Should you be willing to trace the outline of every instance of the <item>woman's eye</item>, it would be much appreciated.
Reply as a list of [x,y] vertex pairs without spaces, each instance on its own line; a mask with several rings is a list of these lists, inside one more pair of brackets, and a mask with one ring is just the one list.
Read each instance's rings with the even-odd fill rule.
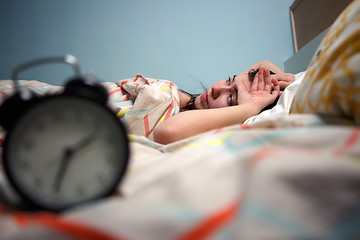
[[231,84],[231,78],[229,76],[227,80],[226,79],[226,84],[229,85]]
[[233,106],[233,100],[232,102],[233,99],[232,94],[230,94],[228,100],[228,104],[229,106]]

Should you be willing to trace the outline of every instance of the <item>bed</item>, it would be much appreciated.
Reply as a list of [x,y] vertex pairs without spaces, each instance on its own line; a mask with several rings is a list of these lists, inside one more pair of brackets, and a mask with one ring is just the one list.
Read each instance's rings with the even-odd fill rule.
[[[296,76],[302,79],[293,91],[283,94],[282,108],[248,119],[245,123],[211,131],[167,145],[152,142],[150,133],[145,136],[135,133],[129,133],[131,159],[125,178],[118,187],[117,194],[99,201],[84,205],[59,213],[18,211],[2,203],[0,207],[0,239],[278,239],[360,239],[360,59],[359,55],[360,23],[360,1],[356,0],[344,11],[330,29],[315,54],[307,70]],[[25,81],[30,86],[37,91],[54,92],[61,91],[61,88],[49,86],[44,83]],[[112,96],[113,103],[121,104],[125,97],[116,90],[121,86],[111,83],[104,83],[110,93],[118,92],[120,97]],[[170,98],[158,121],[177,111],[174,98]],[[1,80],[0,93],[5,96],[10,82]],[[1,173],[1,184],[4,192],[7,185],[6,177]],[[117,116],[122,117],[128,109],[119,107]],[[7,134],[2,130],[1,140]],[[172,86],[168,86],[167,90],[171,93]],[[114,110],[120,106],[113,105]]]

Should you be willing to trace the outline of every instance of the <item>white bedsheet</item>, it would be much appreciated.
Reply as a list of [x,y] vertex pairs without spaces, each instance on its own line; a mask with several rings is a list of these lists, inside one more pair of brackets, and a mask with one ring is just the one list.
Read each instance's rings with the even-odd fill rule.
[[257,122],[261,120],[267,119],[275,115],[285,115],[289,114],[289,112],[292,102],[297,91],[307,71],[303,71],[294,75],[295,79],[295,81],[288,86],[284,91],[280,97],[276,105],[276,106],[271,109],[264,111],[257,115],[249,118],[243,123],[247,124],[252,124]]

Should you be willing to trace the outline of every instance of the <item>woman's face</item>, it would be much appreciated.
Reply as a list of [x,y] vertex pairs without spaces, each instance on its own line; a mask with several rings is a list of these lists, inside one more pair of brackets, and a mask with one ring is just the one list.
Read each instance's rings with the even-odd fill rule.
[[231,106],[238,105],[238,93],[240,88],[250,91],[251,83],[248,74],[239,74],[229,78],[230,79],[218,81],[196,98],[195,103],[195,109],[202,109],[219,108]]

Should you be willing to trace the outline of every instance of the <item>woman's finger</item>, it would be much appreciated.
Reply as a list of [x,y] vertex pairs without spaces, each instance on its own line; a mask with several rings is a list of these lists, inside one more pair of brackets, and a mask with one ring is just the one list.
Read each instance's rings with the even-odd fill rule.
[[257,90],[264,90],[265,83],[265,79],[263,78],[265,78],[264,73],[265,75],[264,70],[265,70],[263,66],[262,65],[259,69],[258,75],[259,73],[258,79],[258,83]]
[[270,75],[270,72],[268,68],[267,67],[264,71],[264,85],[265,83],[264,89],[265,91],[270,93],[274,86],[273,87],[274,83],[273,85]]
[[278,74],[271,76],[277,79],[279,83],[280,87],[280,89],[284,89],[288,86],[293,82],[295,81],[295,78],[293,74],[287,73],[283,73],[285,74]]
[[271,80],[274,85],[273,91],[270,93],[276,97],[280,95],[280,86],[278,81],[276,80],[278,79],[273,79]]
[[256,73],[256,74],[254,78],[251,86],[250,91],[257,91],[258,89],[258,81],[259,73]]

